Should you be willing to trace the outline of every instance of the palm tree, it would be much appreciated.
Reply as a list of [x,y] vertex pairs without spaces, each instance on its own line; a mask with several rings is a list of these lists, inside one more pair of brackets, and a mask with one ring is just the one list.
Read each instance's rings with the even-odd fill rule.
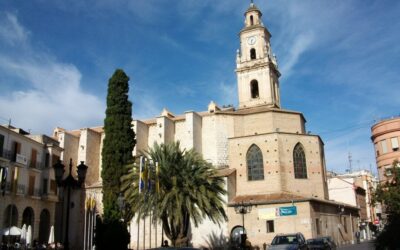
[[[202,159],[201,155],[193,150],[181,150],[179,142],[175,142],[168,144],[155,144],[149,151],[144,153],[148,158],[159,164],[158,171],[155,167],[148,169],[148,178],[153,188],[145,191],[139,192],[139,170],[137,164],[127,166],[130,172],[121,178],[124,195],[127,202],[130,206],[133,213],[138,213],[139,218],[148,215],[151,211],[153,218],[161,221],[165,234],[171,241],[173,246],[182,246],[187,244],[188,240],[188,232],[191,222],[196,226],[203,221],[206,217],[215,223],[219,223],[227,219],[224,207],[224,202],[222,196],[227,193],[224,188],[224,181],[222,177],[217,177],[215,168],[209,163]],[[159,185],[159,192],[155,191],[157,184]]]

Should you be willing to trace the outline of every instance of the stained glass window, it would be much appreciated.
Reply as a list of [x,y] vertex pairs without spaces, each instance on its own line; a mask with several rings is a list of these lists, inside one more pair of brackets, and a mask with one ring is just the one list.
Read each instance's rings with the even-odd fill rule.
[[262,153],[259,147],[255,145],[252,145],[249,149],[246,156],[247,161],[248,179],[249,181],[254,180],[262,180],[264,179],[264,175],[263,160]]
[[295,178],[298,178],[303,179],[307,178],[307,173],[306,160],[305,153],[303,147],[299,142],[295,147],[293,152],[293,156],[294,168]]

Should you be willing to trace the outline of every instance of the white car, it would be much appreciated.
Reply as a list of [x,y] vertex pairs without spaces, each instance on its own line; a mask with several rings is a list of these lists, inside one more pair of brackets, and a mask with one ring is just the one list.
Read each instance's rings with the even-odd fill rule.
[[267,249],[272,250],[306,250],[308,249],[306,241],[302,233],[294,233],[292,234],[282,234],[276,235],[272,241],[270,247]]

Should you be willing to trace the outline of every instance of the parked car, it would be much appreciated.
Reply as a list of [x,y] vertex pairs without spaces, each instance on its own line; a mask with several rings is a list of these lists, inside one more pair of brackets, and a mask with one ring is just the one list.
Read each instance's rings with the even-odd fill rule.
[[311,250],[317,249],[330,250],[336,250],[337,248],[337,247],[335,243],[332,239],[331,237],[327,236],[323,237],[320,237],[312,239],[308,239],[307,242],[308,248]]
[[291,234],[280,234],[276,235],[272,241],[270,247],[267,249],[272,250],[297,250],[299,249],[304,250],[308,250],[307,246],[306,241],[302,233],[295,233]]
[[147,250],[202,250],[198,248],[184,247],[159,247],[157,248],[152,248]]

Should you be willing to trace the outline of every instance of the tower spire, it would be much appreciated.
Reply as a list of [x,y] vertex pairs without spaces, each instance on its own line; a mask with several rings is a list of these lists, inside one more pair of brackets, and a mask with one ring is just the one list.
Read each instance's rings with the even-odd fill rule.
[[245,18],[244,27],[239,33],[240,41],[240,48],[236,59],[237,65],[236,70],[238,82],[238,86],[239,108],[246,108],[264,105],[273,108],[280,108],[279,79],[280,74],[277,68],[276,61],[272,53],[270,42],[271,35],[261,21],[262,13],[253,2],[255,0],[251,0],[250,6],[244,14]]

